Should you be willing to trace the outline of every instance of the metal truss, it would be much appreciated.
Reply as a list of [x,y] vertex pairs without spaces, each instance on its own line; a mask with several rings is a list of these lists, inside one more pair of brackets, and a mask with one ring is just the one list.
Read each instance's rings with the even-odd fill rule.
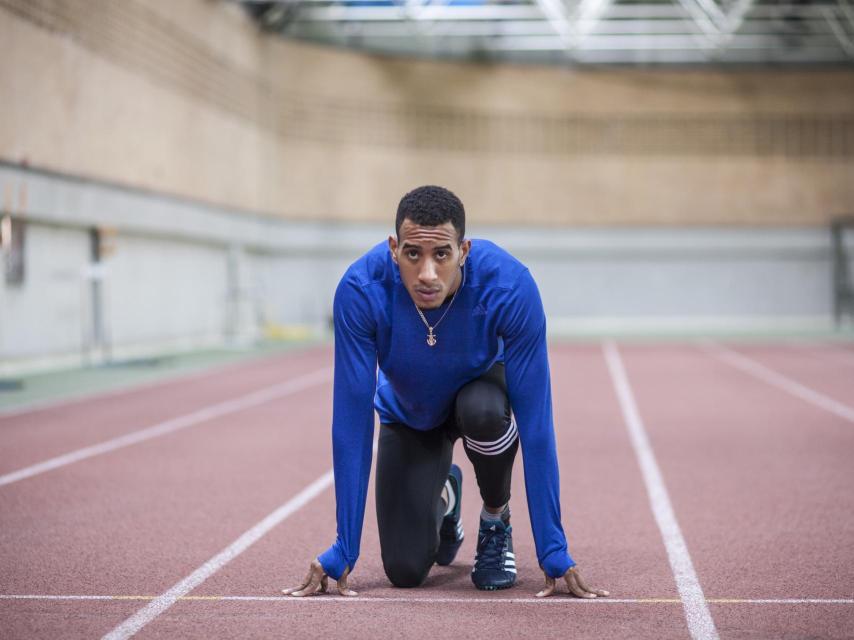
[[293,37],[387,53],[483,59],[555,61],[588,64],[692,64],[710,62],[726,64],[802,63],[854,63],[854,2],[850,0],[316,0],[232,0],[245,6],[265,28]]

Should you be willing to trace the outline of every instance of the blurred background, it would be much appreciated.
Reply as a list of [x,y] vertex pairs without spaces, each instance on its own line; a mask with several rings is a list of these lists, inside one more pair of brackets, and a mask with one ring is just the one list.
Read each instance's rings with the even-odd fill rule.
[[466,204],[469,236],[493,239],[528,264],[539,284],[554,336],[647,335],[715,335],[852,337],[854,237],[854,3],[844,0],[408,0],[240,2],[233,0],[0,0],[0,379],[64,367],[130,362],[207,350],[253,350],[269,344],[327,338],[334,286],[349,263],[391,232],[398,199],[415,186],[438,183],[455,191]]

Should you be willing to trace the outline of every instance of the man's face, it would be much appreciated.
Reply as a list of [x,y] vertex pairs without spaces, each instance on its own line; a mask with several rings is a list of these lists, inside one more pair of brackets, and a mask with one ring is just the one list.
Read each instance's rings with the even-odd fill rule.
[[405,218],[399,232],[399,239],[394,236],[389,236],[389,245],[393,259],[398,265],[403,283],[417,306],[423,309],[430,309],[439,307],[450,293],[454,292],[460,283],[461,272],[460,267],[465,260],[470,250],[470,240],[461,242],[451,221],[437,226],[421,226]]

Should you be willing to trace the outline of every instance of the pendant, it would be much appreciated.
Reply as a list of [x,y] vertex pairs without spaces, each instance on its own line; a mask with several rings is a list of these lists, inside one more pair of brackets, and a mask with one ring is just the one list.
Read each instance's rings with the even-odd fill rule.
[[432,347],[436,345],[437,341],[437,340],[436,336],[432,333],[432,328],[430,328],[429,331],[427,338],[427,344]]

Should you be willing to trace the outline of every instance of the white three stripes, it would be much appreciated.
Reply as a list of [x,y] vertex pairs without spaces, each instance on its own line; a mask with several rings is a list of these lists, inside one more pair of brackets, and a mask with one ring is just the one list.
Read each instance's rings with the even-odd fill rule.
[[486,442],[474,440],[468,437],[464,437],[465,442],[469,448],[484,455],[497,455],[505,451],[513,444],[517,437],[518,432],[515,419],[513,419],[507,432],[500,438],[493,442]]

